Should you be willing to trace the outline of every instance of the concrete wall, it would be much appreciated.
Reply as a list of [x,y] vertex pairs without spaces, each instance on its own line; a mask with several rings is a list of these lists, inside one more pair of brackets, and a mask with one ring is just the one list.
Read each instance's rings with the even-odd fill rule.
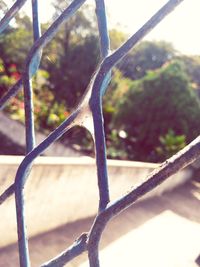
[[[41,157],[36,160],[25,188],[27,225],[29,236],[33,236],[61,225],[70,222],[96,214],[98,206],[98,194],[96,172],[94,160],[86,157],[72,158]],[[108,160],[111,199],[113,200],[129,191],[131,187],[142,181],[158,164]],[[16,221],[14,201],[13,196],[0,206],[0,216],[1,220],[0,225],[0,247],[5,246],[17,240],[16,231]],[[16,171],[23,157],[7,156],[0,156],[0,193],[2,193],[9,185],[13,183]],[[182,171],[175,175],[147,196],[151,196],[156,194],[160,194],[166,190],[170,190],[174,187],[183,182],[191,176],[191,172],[187,169]]]

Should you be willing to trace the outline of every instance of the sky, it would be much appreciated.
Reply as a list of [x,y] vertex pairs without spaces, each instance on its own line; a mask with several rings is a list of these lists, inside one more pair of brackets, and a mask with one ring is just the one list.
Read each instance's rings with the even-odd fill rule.
[[[152,40],[165,40],[170,42],[174,44],[175,48],[186,54],[196,54],[200,55],[200,33],[199,29],[200,21],[200,0],[185,0],[153,30],[146,38]],[[159,8],[167,2],[166,0],[108,0],[109,4],[107,8],[111,20],[112,17],[112,22],[117,22],[123,25],[124,30],[130,34],[134,33],[137,29],[143,25],[145,21],[149,19]]]
[[[150,40],[164,40],[172,43],[176,49],[185,54],[195,54],[200,55],[200,33],[198,25],[200,25],[200,0],[185,0],[176,8],[174,12],[169,15],[149,34],[144,38]],[[163,5],[168,1],[166,0],[105,0],[108,16],[108,24],[109,28],[117,28],[126,32],[129,36],[137,30]],[[52,10],[50,2],[52,0],[39,0],[39,8],[41,19],[43,22],[48,20],[51,16],[53,10]],[[30,6],[26,5],[24,9],[26,12],[30,11]],[[89,4],[94,4],[94,0],[89,0],[85,2]]]

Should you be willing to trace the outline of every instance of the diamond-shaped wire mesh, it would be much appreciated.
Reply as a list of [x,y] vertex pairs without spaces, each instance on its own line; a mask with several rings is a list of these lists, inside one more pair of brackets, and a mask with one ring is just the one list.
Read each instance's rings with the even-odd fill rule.
[[[17,221],[20,267],[26,267],[30,266],[30,261],[26,228],[26,220],[24,208],[24,189],[34,160],[46,149],[66,132],[71,128],[77,125],[86,127],[91,133],[95,142],[97,174],[99,194],[99,209],[93,224],[89,232],[82,235],[76,240],[72,246],[50,261],[41,266],[62,266],[80,254],[84,251],[88,251],[90,266],[95,267],[100,266],[98,254],[99,254],[98,246],[103,230],[110,219],[118,214],[129,206],[146,193],[154,188],[174,173],[183,168],[195,160],[200,154],[200,137],[196,139],[179,153],[172,158],[163,163],[159,169],[150,174],[142,184],[133,189],[126,195],[114,202],[110,202],[109,193],[109,187],[107,171],[106,151],[102,111],[102,98],[105,93],[111,78],[111,70],[135,45],[167,15],[184,0],[170,0],[155,14],[134,34],[120,47],[114,52],[110,52],[109,38],[104,0],[95,0],[101,53],[101,58],[95,72],[92,76],[84,97],[71,115],[42,142],[35,147],[34,119],[33,116],[34,105],[32,95],[31,78],[37,71],[39,67],[43,48],[48,44],[59,30],[62,24],[75,14],[79,8],[83,5],[86,0],[74,0],[49,27],[42,36],[40,32],[40,26],[38,14],[38,0],[32,0],[32,14],[34,42],[26,58],[25,65],[22,77],[16,83],[4,96],[0,101],[0,106],[2,110],[8,100],[17,94],[17,92],[23,88],[24,92],[25,112],[26,140],[26,155],[19,167],[16,175],[14,184],[9,187],[0,197],[0,205],[11,195],[15,193]],[[0,30],[1,34],[5,30],[12,18],[16,16],[21,7],[25,4],[26,0],[17,0],[14,4],[7,12],[0,22]]]

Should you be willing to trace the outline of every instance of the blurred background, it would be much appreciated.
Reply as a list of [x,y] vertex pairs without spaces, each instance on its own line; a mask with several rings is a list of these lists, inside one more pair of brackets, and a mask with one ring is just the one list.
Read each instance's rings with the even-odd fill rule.
[[[139,161],[141,162],[108,161],[108,168],[111,196],[113,200],[130,191],[131,186],[140,183],[158,164],[173,155],[199,135],[200,131],[200,36],[197,32],[200,6],[200,2],[196,0],[186,0],[162,22],[119,62],[112,72],[112,79],[103,100],[103,108],[108,159]],[[144,199],[131,207],[112,220],[106,228],[101,242],[103,266],[118,266],[134,264],[138,266],[195,267],[199,266],[200,215],[200,182],[199,161],[192,166],[178,173]],[[88,231],[92,225],[98,204],[98,192],[96,184],[96,170],[94,160],[84,155],[94,157],[94,148],[91,136],[84,128],[76,127],[71,130],[45,152],[47,156],[68,156],[63,158],[39,157],[36,161],[27,184],[26,195],[27,221],[32,266],[37,266],[55,256],[67,247],[84,231]],[[42,140],[69,116],[82,97],[100,58],[99,41],[94,2],[90,0],[58,31],[55,37],[44,49],[40,67],[33,79],[34,111],[37,142]],[[28,2],[12,21],[7,29],[0,36],[0,98],[21,77],[27,55],[33,43],[31,8]],[[23,94],[21,90],[6,106],[0,114],[0,156],[0,167],[0,184],[1,194],[12,183],[22,157],[11,157],[7,155],[25,155],[24,122],[24,107]],[[167,1],[163,0],[146,1],[126,0],[121,1],[107,0],[108,24],[112,51],[118,48],[128,38]],[[18,256],[14,197],[9,199],[1,206],[0,243],[0,267],[19,266]],[[72,1],[66,0],[40,0],[39,10],[43,33]],[[0,20],[14,2],[13,0],[0,0]],[[88,258],[85,254],[67,265],[72,267],[79,266]]]
[[[186,1],[163,22],[125,57],[117,65],[112,74],[112,80],[103,101],[103,106],[108,158],[155,162],[161,162],[182,148],[199,134],[200,126],[198,119],[200,115],[200,57],[200,40],[197,34],[196,22],[198,18],[197,12],[199,5],[198,1]],[[60,124],[70,113],[79,101],[85,90],[99,59],[98,33],[93,1],[88,1],[69,22],[65,24],[52,41],[44,50],[40,68],[33,80],[35,123],[37,130],[42,133],[47,134]],[[30,8],[27,4],[0,37],[0,97],[20,78],[26,56],[32,44],[32,27],[30,17]],[[107,1],[108,21],[112,50],[116,49],[166,1],[159,0],[151,3],[132,1],[131,7],[128,1]],[[76,128],[62,137],[61,142],[66,145],[70,145],[88,155],[93,155],[93,144],[90,136],[84,129]],[[40,12],[43,32],[71,1],[55,1],[41,1],[39,8]],[[23,93],[21,92],[8,103],[5,109],[6,116],[23,123],[24,119]],[[1,154],[22,154],[24,150],[19,144],[14,143],[0,130],[2,143]],[[6,1],[0,0],[1,18],[13,1]]]

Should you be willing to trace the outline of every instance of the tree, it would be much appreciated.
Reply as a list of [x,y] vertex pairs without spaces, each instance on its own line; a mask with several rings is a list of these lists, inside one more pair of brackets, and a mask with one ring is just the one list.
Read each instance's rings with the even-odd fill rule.
[[32,28],[30,18],[27,16],[17,16],[15,19],[15,26],[9,28],[3,32],[0,36],[0,51],[1,57],[4,63],[7,72],[9,66],[14,63],[20,71],[22,70],[25,59],[29,50],[32,45]]
[[[50,88],[55,96],[55,99],[60,102],[65,102],[68,109],[72,109],[85,90],[97,63],[99,58],[99,44],[95,23],[94,21],[87,18],[89,17],[87,12],[91,12],[87,6],[84,8],[77,12],[61,29],[44,52],[42,67],[49,72]],[[55,12],[54,17],[57,17],[63,9],[67,7],[66,1],[54,1]]]
[[200,96],[200,60],[199,56],[191,56],[181,55],[177,57],[177,59],[183,62],[185,66],[185,69],[188,75],[189,76],[193,86],[194,90],[197,90],[198,95]]
[[168,43],[163,41],[157,42],[148,41],[144,41],[139,45],[130,53],[118,64],[118,68],[120,69],[124,76],[134,80],[139,79],[146,75],[148,70],[153,70],[159,68],[165,63],[172,59],[176,54],[176,52],[171,44]]
[[123,44],[121,43],[124,43],[127,38],[126,34],[120,31],[115,29],[111,29],[109,32],[110,40],[111,50],[115,50],[116,49],[121,45]]
[[126,147],[130,159],[148,161],[158,161],[161,159],[155,149],[161,145],[160,141],[162,136],[166,136],[170,129],[173,131],[175,136],[185,135],[187,144],[200,133],[200,126],[198,121],[200,116],[200,103],[190,86],[189,79],[184,69],[184,65],[177,61],[168,63],[159,70],[153,71],[149,71],[145,77],[134,82],[127,93],[120,100],[116,111],[113,118],[112,124],[118,131],[123,130],[127,133],[127,137],[125,140]]
[[99,51],[98,46],[98,41],[95,35],[90,35],[80,42],[75,44],[70,45],[67,50],[62,53],[59,57],[57,64],[51,65],[48,66],[47,70],[50,74],[50,78],[49,78],[51,89],[55,96],[55,99],[59,101],[64,101],[70,109],[74,107],[78,100],[84,92],[97,63]]

